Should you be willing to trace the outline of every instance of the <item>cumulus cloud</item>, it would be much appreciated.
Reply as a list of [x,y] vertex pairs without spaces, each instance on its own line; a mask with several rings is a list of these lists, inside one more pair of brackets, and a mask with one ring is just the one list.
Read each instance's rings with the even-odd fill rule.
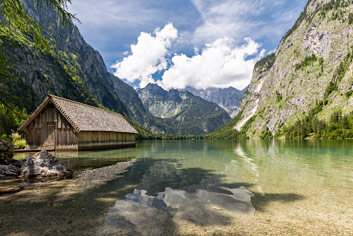
[[116,69],[115,75],[132,83],[136,81],[140,81],[140,87],[143,87],[150,83],[154,82],[152,75],[167,68],[167,62],[165,56],[168,55],[168,50],[171,46],[173,41],[177,39],[178,33],[177,29],[175,29],[172,23],[168,23],[163,29],[157,28],[153,34],[142,32],[139,37],[136,44],[131,45],[131,55],[127,56],[110,67]]
[[211,87],[225,88],[230,86],[242,89],[249,84],[252,76],[252,72],[255,64],[260,58],[264,56],[265,51],[260,49],[260,45],[251,39],[246,37],[244,46],[236,46],[235,40],[225,37],[206,45],[202,52],[189,57],[184,54],[175,55],[172,59],[172,66],[167,70],[164,73],[161,81],[157,81],[159,85],[166,89],[174,88],[178,89],[182,89],[189,86],[199,89],[204,89]]

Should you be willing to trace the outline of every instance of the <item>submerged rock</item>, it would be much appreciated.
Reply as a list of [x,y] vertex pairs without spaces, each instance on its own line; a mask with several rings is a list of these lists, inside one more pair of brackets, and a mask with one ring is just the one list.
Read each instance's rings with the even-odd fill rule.
[[118,235],[140,235],[144,236],[153,235],[178,235],[177,230],[179,226],[196,225],[202,226],[217,225],[226,225],[241,218],[254,216],[255,209],[252,204],[251,198],[255,195],[242,186],[235,188],[228,188],[214,182],[215,178],[211,177],[202,180],[200,184],[191,185],[183,189],[173,189],[169,187],[165,188],[165,191],[157,193],[156,196],[150,196],[146,190],[139,190],[135,189],[133,193],[126,195],[126,199],[116,201],[115,206],[109,209],[105,217],[104,225],[100,228],[96,234],[97,236]]
[[95,188],[119,177],[119,175],[127,171],[127,168],[132,166],[135,161],[134,159],[129,161],[123,162],[119,162],[114,165],[102,167],[97,169],[85,170],[81,173],[75,174],[74,180],[69,183],[58,195],[58,199],[63,200],[69,199],[71,195],[86,192],[91,189]]
[[54,156],[49,153],[45,150],[42,151],[37,153],[30,158],[27,158],[23,164],[21,170],[21,176],[28,178],[29,177],[59,177],[70,176],[72,175],[72,171],[68,169],[67,168],[64,164],[60,163],[58,159]]

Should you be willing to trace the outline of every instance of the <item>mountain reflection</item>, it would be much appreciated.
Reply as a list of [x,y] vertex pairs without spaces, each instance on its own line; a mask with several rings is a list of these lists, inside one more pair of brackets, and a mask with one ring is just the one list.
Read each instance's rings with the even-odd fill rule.
[[164,160],[160,160],[142,159],[137,162],[128,173],[138,173],[135,179],[139,179],[137,186],[133,193],[126,195],[126,199],[117,201],[114,207],[110,208],[105,218],[104,226],[98,231],[97,235],[169,235],[175,233],[178,224],[183,224],[188,223],[200,225],[227,225],[235,218],[240,215],[252,215],[255,210],[251,202],[251,198],[253,194],[240,184],[228,184],[222,183],[222,175],[215,175],[206,170],[199,168],[181,168],[176,161]]

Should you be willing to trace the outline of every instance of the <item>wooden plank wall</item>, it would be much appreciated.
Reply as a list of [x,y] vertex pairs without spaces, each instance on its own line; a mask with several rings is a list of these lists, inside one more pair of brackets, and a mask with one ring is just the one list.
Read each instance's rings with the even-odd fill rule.
[[57,120],[56,149],[59,150],[77,150],[78,148],[78,137],[74,129],[71,125],[66,119],[67,118],[63,117],[59,111],[57,111]]
[[88,149],[111,148],[118,147],[122,147],[135,146],[135,134],[124,133],[108,132],[87,132],[81,131],[78,136],[78,148],[79,150]]
[[27,149],[46,149],[77,150],[77,144],[78,140],[73,128],[61,114],[53,105],[49,103],[37,116],[27,127],[26,132]]

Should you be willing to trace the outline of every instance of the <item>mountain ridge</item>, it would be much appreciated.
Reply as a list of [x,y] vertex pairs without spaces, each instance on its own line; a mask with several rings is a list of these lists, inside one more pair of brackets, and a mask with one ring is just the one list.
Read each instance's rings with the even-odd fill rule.
[[234,118],[232,129],[245,133],[248,138],[261,138],[268,134],[272,136],[281,136],[300,119],[304,119],[306,115],[313,114],[318,119],[328,120],[335,111],[342,111],[345,115],[353,111],[352,83],[353,40],[353,3],[348,1],[318,0],[310,0],[294,25],[283,37],[275,53],[262,60],[255,66],[252,80],[240,106],[238,117]]
[[197,134],[203,134],[214,131],[217,128],[230,120],[228,113],[215,103],[209,102],[187,91],[181,91],[174,89],[167,91],[155,84],[149,84],[145,87],[137,90],[140,97],[146,110],[148,110],[155,116],[163,118],[168,122],[175,121],[181,122],[185,125],[190,125],[198,129]]
[[217,88],[213,87],[205,89],[196,89],[189,86],[182,90],[183,91],[188,91],[195,95],[200,97],[208,101],[213,102],[217,104],[221,107],[228,112],[229,116],[233,118],[237,115],[239,106],[241,102],[243,95],[246,91],[247,87],[242,90],[238,90],[238,89],[232,87],[224,88]]

